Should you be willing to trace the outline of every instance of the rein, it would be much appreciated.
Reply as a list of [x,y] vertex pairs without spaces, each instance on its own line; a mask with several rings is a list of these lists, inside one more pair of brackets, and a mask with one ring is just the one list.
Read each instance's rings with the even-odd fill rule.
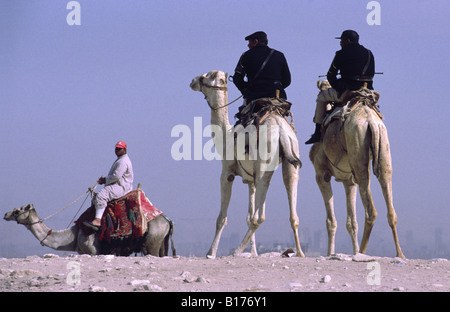
[[[21,223],[24,225],[32,225],[40,223],[42,223],[47,220],[63,211],[77,202],[84,196],[87,194],[89,194],[93,195],[94,190],[97,185],[97,182],[93,187],[89,187],[89,189],[84,193],[72,202],[66,206],[52,214],[45,218],[39,219],[38,221],[27,223]],[[25,211],[17,215],[17,217],[27,212],[29,211]],[[88,197],[87,195],[85,200],[84,200],[82,205],[83,205]],[[47,236],[51,234],[52,233],[48,233]],[[82,206],[79,208],[81,209]]]
[[[211,89],[225,91],[227,91],[227,86],[213,86],[207,85],[203,83],[203,77],[200,77],[199,81],[201,89],[203,87],[205,87]],[[212,110],[216,111],[220,109],[224,108],[234,103],[238,100],[244,96],[242,95],[240,96],[231,102],[228,103],[222,106],[216,108],[211,106],[211,104],[207,100],[208,105]],[[207,99],[207,98],[205,94],[205,99]]]

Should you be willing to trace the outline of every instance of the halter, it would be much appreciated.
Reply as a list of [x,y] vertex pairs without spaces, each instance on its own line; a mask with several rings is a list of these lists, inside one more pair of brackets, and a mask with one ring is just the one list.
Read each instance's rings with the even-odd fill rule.
[[[24,211],[18,211],[18,210],[14,212],[15,217],[17,218],[22,215],[26,213],[28,213],[27,219],[26,217],[27,222],[31,215],[30,216],[30,211],[35,209],[36,208],[32,207],[31,208]],[[44,220],[40,219],[37,221],[33,222],[21,223],[20,224],[18,220],[15,221],[19,224],[25,225],[26,226],[30,226],[36,224],[44,222],[42,221]],[[40,242],[41,245],[44,246],[44,240],[45,240],[52,234],[53,230],[51,229],[50,228],[45,236]]]
[[[199,79],[200,91],[204,92],[201,90],[202,88],[203,87],[216,90],[227,91],[227,86],[218,86],[206,85],[203,81],[205,77],[201,76]],[[215,108],[210,104],[208,100],[207,101],[208,105],[212,110],[216,111],[222,108],[224,108],[232,104],[241,98],[242,98],[243,95],[240,96],[231,102],[219,107]],[[207,99],[207,97],[205,94],[205,99]]]
[[[30,207],[32,208],[23,211],[17,210],[13,212],[14,215],[16,219],[16,221],[19,225],[20,224],[27,226],[33,225],[38,223],[42,223],[42,220],[40,219],[37,221],[33,222],[21,223],[17,220],[18,218],[26,213],[30,213],[31,210],[34,210],[34,207]],[[28,221],[30,214],[26,217],[26,221]]]

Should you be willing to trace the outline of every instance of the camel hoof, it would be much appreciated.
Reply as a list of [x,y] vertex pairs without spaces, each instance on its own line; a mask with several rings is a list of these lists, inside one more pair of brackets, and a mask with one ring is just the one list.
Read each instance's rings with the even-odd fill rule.
[[217,257],[214,255],[206,255],[206,258],[209,259],[214,259]]
[[396,257],[404,259],[405,259],[407,258],[403,255],[402,251],[399,255],[398,253]]
[[[254,255],[250,254],[252,253],[246,252],[237,252],[233,253],[233,255],[234,257],[249,258],[253,257]],[[255,256],[256,258],[257,256],[257,255]]]

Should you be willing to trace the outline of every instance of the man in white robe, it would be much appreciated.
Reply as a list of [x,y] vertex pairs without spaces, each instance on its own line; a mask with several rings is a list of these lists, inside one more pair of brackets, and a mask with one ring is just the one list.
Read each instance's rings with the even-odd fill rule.
[[101,219],[109,201],[119,198],[132,191],[133,185],[133,170],[131,161],[127,154],[127,146],[125,142],[119,141],[115,146],[115,153],[118,158],[116,160],[113,164],[107,176],[105,177],[100,177],[97,182],[101,185],[105,184],[105,187],[96,195],[94,202],[96,211],[95,218],[92,222],[84,222],[85,225],[95,230],[98,230],[101,224]]

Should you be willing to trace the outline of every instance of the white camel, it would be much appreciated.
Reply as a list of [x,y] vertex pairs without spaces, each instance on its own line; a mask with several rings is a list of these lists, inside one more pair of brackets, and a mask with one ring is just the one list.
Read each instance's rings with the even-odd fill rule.
[[[41,220],[32,204],[28,204],[12,210],[6,213],[4,217],[5,221],[14,221],[25,226],[38,239],[42,245],[56,250],[65,251],[73,251],[82,254],[98,255],[106,252],[99,239],[99,232],[88,235],[76,225],[64,230],[53,230],[46,226]],[[168,256],[168,251],[169,241],[172,237],[173,223],[167,219],[163,215],[159,215],[148,223],[148,229],[143,241],[137,246],[125,246],[128,247],[137,247],[145,255],[149,254],[155,256]],[[108,250],[106,253],[121,255],[126,255],[121,248]],[[175,256],[175,251],[172,240],[172,252]]]
[[[265,220],[265,199],[272,175],[276,166],[273,166],[273,160],[263,157],[261,142],[254,158],[249,157],[249,150],[244,157],[238,157],[239,149],[234,140],[235,135],[240,136],[229,123],[227,104],[227,74],[221,71],[211,71],[193,79],[190,86],[194,91],[199,91],[203,93],[211,110],[211,124],[213,131],[213,138],[216,150],[222,157],[222,170],[220,179],[221,191],[221,203],[220,212],[216,222],[216,232],[210,249],[207,254],[207,258],[215,258],[222,232],[227,222],[227,212],[231,196],[232,184],[235,176],[242,176],[243,182],[249,186],[249,200],[247,220],[248,230],[239,247],[235,250],[235,254],[242,253],[250,241],[252,255],[257,255],[254,234],[256,230]],[[259,137],[267,135],[267,142],[266,151],[271,151],[271,155],[276,155],[276,165],[282,163],[283,180],[287,191],[290,211],[290,223],[294,233],[296,248],[296,256],[304,257],[300,244],[298,233],[299,221],[296,210],[297,198],[298,170],[301,165],[299,155],[298,142],[294,131],[285,118],[275,114],[264,120],[259,127]]]
[[[322,141],[313,145],[310,151],[310,159],[314,166],[316,174],[316,181],[322,194],[326,208],[326,220],[328,235],[328,255],[335,253],[335,235],[337,224],[334,213],[333,193],[330,182],[332,175],[338,181],[343,182],[346,194],[347,204],[347,229],[352,239],[354,253],[365,253],[372,228],[377,215],[370,188],[370,159],[373,163],[373,171],[380,183],[387,208],[388,221],[393,233],[397,257],[405,258],[400,247],[396,228],[397,218],[393,205],[392,190],[392,170],[391,157],[387,130],[382,120],[372,107],[373,100],[362,97],[352,99],[353,108],[344,122],[340,119],[330,123],[322,137]],[[358,226],[356,218],[356,205],[357,185],[365,211],[365,224],[360,248],[357,239]],[[318,83],[318,87],[323,90],[330,87],[327,81]]]

